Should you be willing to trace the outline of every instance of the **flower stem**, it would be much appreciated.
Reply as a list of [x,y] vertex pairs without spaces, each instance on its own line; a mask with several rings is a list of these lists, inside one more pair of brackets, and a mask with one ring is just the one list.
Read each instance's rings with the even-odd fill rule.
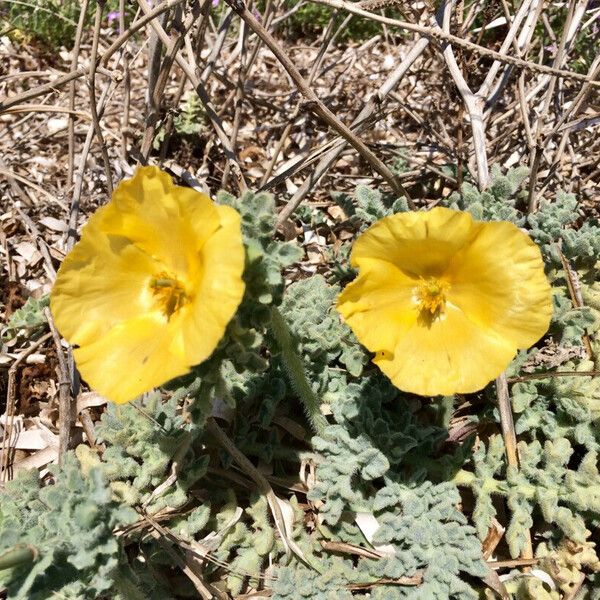
[[278,344],[287,376],[294,390],[303,404],[306,415],[315,433],[320,436],[328,424],[320,409],[320,401],[312,389],[307,377],[302,361],[295,348],[291,333],[280,312],[276,307],[271,307],[271,330]]
[[[505,452],[508,466],[519,470],[519,459],[517,449],[517,441],[507,380],[505,371],[496,380],[496,387],[501,429],[505,447]],[[525,535],[525,545],[521,553],[521,558],[528,559],[533,558],[533,550],[531,534],[528,528]]]

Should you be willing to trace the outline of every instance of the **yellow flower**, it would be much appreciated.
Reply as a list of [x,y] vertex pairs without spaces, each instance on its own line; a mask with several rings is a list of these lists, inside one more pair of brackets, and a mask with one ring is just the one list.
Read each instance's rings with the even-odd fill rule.
[[214,204],[209,197],[191,189],[176,186],[168,175],[155,167],[141,167],[132,178],[121,182],[109,203],[97,210],[83,229],[80,240],[62,263],[51,294],[51,308],[57,328],[70,343],[77,346],[74,357],[82,377],[91,387],[114,402],[122,403],[189,371],[192,366],[208,359],[224,334],[226,326],[236,311],[244,292],[242,277],[245,255],[241,234],[239,214],[232,208]]
[[346,287],[337,300],[337,308],[363,345],[375,354],[374,361],[399,389],[422,395],[445,395],[478,391],[502,372],[520,349],[529,347],[547,331],[552,311],[551,290],[546,278],[540,251],[528,236],[509,222],[475,222],[469,213],[442,208],[435,208],[427,212],[400,213],[380,220],[358,238],[352,250],[351,264],[360,270],[358,278]]

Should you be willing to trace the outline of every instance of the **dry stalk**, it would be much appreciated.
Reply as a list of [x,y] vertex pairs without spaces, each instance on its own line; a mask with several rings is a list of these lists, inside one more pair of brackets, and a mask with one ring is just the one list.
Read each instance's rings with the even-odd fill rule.
[[90,70],[88,83],[89,87],[90,107],[94,131],[100,147],[104,165],[106,184],[109,195],[111,195],[113,190],[112,179],[108,154],[99,120],[99,116],[96,97],[96,76],[98,49],[99,40],[102,16],[105,0],[97,2],[95,14],[95,19],[90,62]]
[[[180,52],[173,53],[177,63],[192,83],[204,107],[206,114],[210,121],[223,147],[227,159],[232,169],[236,176],[239,191],[243,192],[247,187],[243,174],[228,137],[209,97],[204,85],[194,69],[182,56]],[[168,53],[172,53],[175,43],[156,20],[150,20],[150,23],[165,46]],[[153,12],[148,4],[145,0],[137,0],[146,17]]]
[[[518,470],[519,468],[519,460],[517,450],[517,441],[507,380],[505,372],[496,379],[496,385],[497,397],[502,434],[504,442],[507,462],[508,466]],[[530,532],[527,531],[525,543],[525,547],[522,552],[521,558],[526,559],[533,559],[533,549]]]
[[[537,211],[537,196],[536,187],[540,166],[545,144],[540,144],[540,137],[547,118],[557,82],[557,78],[551,78],[547,87],[539,117],[537,119],[533,140],[532,151],[530,157],[530,166],[531,170],[528,193],[528,212],[531,213]],[[559,68],[566,59],[568,51],[567,47],[570,40],[570,36],[574,34],[576,30],[581,23],[582,14],[577,11],[578,17],[574,23],[574,17],[576,14],[576,0],[570,0],[568,12],[557,52],[553,62],[553,68]]]
[[595,87],[600,87],[600,81],[591,79],[586,75],[538,64],[537,63],[491,50],[457,36],[445,32],[435,27],[428,27],[387,17],[357,8],[355,4],[341,0],[310,0],[315,3],[345,10],[353,14],[367,18],[375,21],[418,33],[432,39],[453,44],[481,55],[490,57],[503,63],[510,64],[534,72],[549,74],[555,77],[562,77],[582,81],[587,81]]
[[[354,131],[359,132],[369,124],[387,96],[399,85],[403,77],[414,63],[421,55],[430,42],[427,38],[422,37],[416,43],[403,60],[394,70],[379,89],[377,93],[365,104],[351,126]],[[346,147],[345,141],[341,140],[335,146],[324,155],[317,166],[302,184],[279,214],[278,222],[279,226],[287,220],[314,186],[319,182],[340,156]],[[412,199],[408,198],[409,206],[415,208]]]
[[18,368],[25,359],[43,345],[52,336],[52,332],[48,332],[31,345],[18,356],[8,370],[6,407],[4,415],[4,430],[0,454],[0,479],[5,482],[10,476],[10,457],[11,451],[10,447],[13,434],[16,403],[16,377]]
[[304,79],[294,64],[272,36],[246,7],[242,0],[226,0],[231,7],[263,41],[267,47],[271,50],[307,101],[307,108],[313,112],[325,122],[355,148],[358,153],[385,179],[398,196],[410,197],[399,179],[361,140],[328,109]]
[[[347,23],[349,18],[345,19],[340,27],[333,34],[333,27],[336,15],[334,13],[323,33],[321,46],[316,59],[313,64],[307,81],[309,85],[312,85],[326,54],[337,35]],[[272,154],[259,185],[262,187],[266,185],[272,173],[276,163],[285,143],[291,132],[295,121],[300,113],[301,107],[299,102],[294,110],[290,115],[288,122],[276,144]]]
[[[71,71],[76,70],[79,58],[83,28],[87,11],[89,0],[83,0],[80,11],[72,54],[71,61]],[[73,183],[74,161],[75,143],[74,130],[75,122],[73,113],[69,113],[68,126],[68,170],[67,181],[71,184]],[[70,111],[74,111],[75,107],[75,82],[74,80],[69,83],[69,102],[68,106]]]
[[59,365],[57,371],[58,375],[59,395],[59,440],[58,461],[59,465],[63,464],[67,452],[70,448],[71,442],[71,431],[74,421],[74,404],[70,395],[71,383],[67,361],[62,346],[60,335],[56,329],[50,309],[46,308],[44,312],[51,331],[54,342],[57,357]]
[[257,487],[259,492],[266,498],[270,509],[278,532],[285,547],[287,552],[292,551],[304,564],[307,561],[302,552],[293,540],[288,535],[286,530],[285,521],[279,502],[268,481],[243,453],[239,451],[235,445],[217,423],[213,416],[207,420],[206,429],[226,451],[230,454],[233,459],[244,472],[254,482]]

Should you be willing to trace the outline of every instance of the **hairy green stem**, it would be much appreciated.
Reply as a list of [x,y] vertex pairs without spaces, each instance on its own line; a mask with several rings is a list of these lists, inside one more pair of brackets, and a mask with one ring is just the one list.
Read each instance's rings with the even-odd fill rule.
[[131,600],[144,600],[146,597],[145,593],[140,589],[137,583],[134,583],[135,577],[129,568],[129,567],[120,566],[114,573],[114,587],[122,596]]
[[4,570],[29,564],[35,561],[39,554],[37,549],[33,546],[29,544],[18,544],[0,553],[0,570]]
[[293,388],[303,404],[307,417],[315,433],[320,436],[328,424],[320,409],[320,401],[312,389],[307,377],[302,361],[295,348],[291,333],[280,312],[276,307],[271,307],[271,330],[278,344],[286,373]]
[[[456,486],[475,488],[482,490],[490,494],[495,494],[507,496],[518,488],[519,495],[528,500],[534,499],[538,490],[537,486],[520,484],[517,488],[511,488],[510,484],[504,481],[500,481],[492,477],[487,477],[483,480],[477,477],[477,475],[461,468],[454,476],[451,480]],[[558,498],[562,501],[569,502],[568,496],[559,494]]]

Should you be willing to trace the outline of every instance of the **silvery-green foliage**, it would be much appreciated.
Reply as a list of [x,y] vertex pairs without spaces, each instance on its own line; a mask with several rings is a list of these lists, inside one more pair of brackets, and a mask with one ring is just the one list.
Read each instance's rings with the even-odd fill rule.
[[346,587],[348,581],[348,575],[352,570],[351,565],[339,558],[324,558],[321,563],[321,572],[309,569],[302,565],[277,568],[275,574],[276,578],[272,586],[273,591],[272,600],[351,600],[355,597]]
[[[394,554],[378,560],[361,560],[357,569],[365,582],[373,579],[409,577],[422,570],[425,582],[418,587],[386,586],[379,592],[382,598],[477,598],[476,594],[464,580],[463,573],[481,577],[486,572],[481,557],[481,547],[472,528],[457,507],[460,500],[456,486],[449,482],[436,484],[425,480],[428,451],[443,434],[434,428],[421,428],[408,416],[397,417],[391,407],[378,411],[381,417],[365,416],[357,422],[352,420],[327,428],[324,438],[313,438],[313,445],[321,457],[317,470],[317,484],[309,493],[309,499],[322,501],[321,514],[330,528],[330,534],[350,543],[360,543],[361,535],[353,520],[358,512],[374,513],[380,525],[373,540],[374,545],[393,545]],[[400,398],[397,402],[398,413],[410,415]],[[363,403],[377,405],[367,397],[369,386],[364,387]],[[385,423],[385,415],[392,421]]]
[[[396,578],[406,574],[422,572],[423,583],[415,588],[406,587],[395,597],[416,600],[421,598],[444,599],[457,599],[478,598],[477,594],[464,579],[465,572],[474,577],[485,577],[487,570],[481,558],[481,546],[476,540],[474,529],[468,525],[467,518],[456,508],[461,500],[455,485],[449,482],[435,484],[429,481],[389,482],[375,494],[373,509],[380,525],[373,538],[373,544],[391,545],[396,553],[378,561],[365,561],[365,568],[373,577]],[[388,594],[394,587],[388,586]]]
[[[132,505],[145,503],[147,512],[151,514],[166,506],[177,508],[187,502],[189,488],[205,474],[208,462],[208,456],[195,454],[192,443],[200,433],[200,426],[185,420],[178,410],[179,397],[176,393],[168,402],[162,402],[160,394],[154,393],[138,404],[108,405],[97,428],[98,440],[108,445],[101,458],[103,472],[125,503]],[[154,490],[167,478],[170,465],[176,454],[179,463],[187,465],[174,483],[157,496]]]
[[217,554],[228,561],[231,571],[227,578],[227,584],[231,594],[235,596],[240,593],[245,583],[249,580],[256,586],[259,579],[246,574],[257,575],[262,572],[270,553],[277,555],[275,532],[269,520],[270,518],[266,497],[254,495],[245,511],[250,520],[249,524],[239,523],[224,537]]
[[567,290],[563,287],[555,287],[553,290],[553,312],[550,331],[554,338],[564,346],[581,345],[584,334],[590,334],[595,332],[598,328],[600,324],[600,320],[598,312],[588,306],[574,307],[571,299],[567,297]]
[[[527,439],[543,441],[566,438],[573,444],[581,445],[590,451],[598,451],[600,447],[600,379],[596,377],[550,377],[546,379],[527,381],[515,384],[512,389],[516,432]],[[595,364],[591,361],[584,360],[577,363],[571,361],[562,366],[563,370],[584,372],[593,370]]]
[[15,338],[21,333],[26,332],[28,336],[32,336],[46,325],[46,317],[43,310],[49,305],[49,296],[45,295],[38,299],[32,298],[28,298],[24,305],[13,313],[10,317],[6,326],[2,330],[2,339],[7,341]]
[[93,468],[85,477],[77,460],[69,453],[63,467],[54,471],[56,480],[54,484],[41,487],[37,471],[24,472],[14,481],[7,484],[0,503],[0,557],[16,545],[28,545],[34,549],[35,558],[6,570],[0,570],[0,586],[6,586],[9,600],[46,600],[53,597],[75,600],[94,600],[111,589],[115,581],[123,577],[121,571],[123,560],[121,547],[113,532],[116,527],[131,523],[137,519],[135,511],[115,500],[100,469]]
[[482,441],[473,456],[474,476],[461,481],[471,487],[476,499],[476,505],[473,516],[480,538],[486,533],[496,512],[492,497],[497,494],[505,497],[511,512],[511,517],[506,536],[511,555],[515,557],[524,549],[528,533],[533,524],[533,508],[539,508],[545,522],[557,527],[567,538],[577,542],[585,542],[589,534],[583,515],[598,515],[600,511],[600,476],[597,465],[596,451],[587,451],[576,468],[570,468],[569,462],[574,450],[568,439],[562,438],[542,443],[536,440],[530,443],[521,440],[518,445],[520,469],[505,464],[503,442],[500,435],[493,435],[486,446]]
[[531,236],[542,249],[544,256],[555,266],[561,266],[559,249],[574,267],[580,268],[593,267],[600,258],[600,228],[596,221],[587,219],[580,228],[574,225],[580,216],[577,199],[574,195],[563,192],[559,192],[554,202],[541,202],[538,212],[528,216],[527,222],[531,230]]
[[306,229],[313,229],[326,224],[327,223],[325,213],[319,210],[316,210],[308,204],[301,203],[297,208],[293,215],[293,219],[301,222],[305,230]]
[[350,220],[358,225],[363,229],[383,218],[399,212],[404,212],[408,210],[407,200],[403,197],[396,199],[391,199],[386,197],[378,190],[365,185],[360,185],[355,188],[353,198],[344,193],[337,192],[332,194],[332,197],[336,203],[340,205]]
[[[174,116],[172,122],[174,131],[181,136],[190,137],[197,136],[202,133],[206,126],[206,119],[204,107],[198,96],[195,92],[189,92],[184,96],[184,100],[180,107],[174,111]],[[165,140],[167,135],[167,130],[163,121],[153,140],[153,148],[158,151]]]
[[[521,382],[511,387],[522,463],[520,471],[507,467],[500,435],[484,435],[472,455],[472,440],[459,445],[445,444],[452,399],[436,400],[437,411],[420,399],[399,392],[370,362],[367,354],[333,308],[340,289],[318,275],[291,284],[285,292],[282,271],[301,255],[296,246],[275,241],[274,201],[267,194],[246,194],[241,200],[222,193],[218,198],[240,210],[247,253],[246,292],[242,305],[215,354],[189,376],[171,383],[172,398],[164,403],[156,394],[134,405],[110,406],[97,429],[99,442],[107,445],[102,457],[87,447],[77,450],[87,477],[80,474],[72,486],[95,498],[96,478],[110,482],[109,503],[99,508],[103,526],[93,529],[100,538],[93,573],[84,568],[86,586],[118,600],[169,598],[169,579],[159,577],[160,569],[172,570],[172,558],[144,531],[135,531],[127,541],[142,549],[150,563],[123,564],[112,530],[112,511],[133,517],[127,506],[142,507],[149,514],[173,512],[171,518],[160,522],[187,543],[211,544],[211,557],[231,568],[227,572],[209,560],[203,564],[203,577],[224,587],[234,596],[260,584],[271,589],[274,600],[341,599],[364,596],[374,600],[464,600],[476,597],[477,579],[486,574],[478,538],[484,539],[493,516],[509,515],[507,540],[514,556],[523,548],[526,532],[537,521],[556,527],[543,535],[557,547],[562,537],[583,541],[600,521],[600,479],[596,466],[599,383],[590,377],[559,378]],[[316,482],[308,494],[317,514],[307,528],[304,497],[276,489],[277,495],[287,494],[295,514],[292,536],[314,569],[285,552],[265,499],[237,482],[243,475],[222,478],[220,470],[230,468],[232,460],[204,431],[204,425],[213,408],[230,412],[229,434],[241,451],[272,466],[274,479],[296,473],[301,452],[316,464]],[[298,397],[282,353],[272,338],[273,305],[278,305],[300,367],[315,397],[325,405],[328,424],[311,442],[291,438],[278,420],[300,415]],[[507,218],[526,226],[520,187],[525,172],[521,169],[503,176],[496,172],[486,196],[467,186],[456,202],[480,218]],[[583,332],[595,328],[595,313],[587,309],[574,309],[564,290],[556,294],[552,338],[564,346],[578,343]],[[357,230],[406,206],[404,201],[392,202],[370,188],[359,188],[345,208]],[[384,546],[388,553],[378,560],[329,552],[320,544],[327,539],[365,547]],[[460,510],[457,485],[470,487],[475,497],[474,529]],[[20,487],[19,506],[34,506],[40,515],[42,493],[33,481]],[[358,512],[370,513],[380,525],[370,544],[354,519]],[[548,217],[551,236],[543,242],[549,264],[553,245],[561,239],[565,250],[564,226],[559,238],[552,224],[566,217],[562,214]],[[513,377],[535,364],[535,350],[520,353],[508,373]],[[421,585],[385,585],[378,580],[423,575]],[[567,371],[593,369],[591,362],[576,361],[560,366]],[[1,502],[0,517],[14,518],[15,504]],[[71,591],[69,579],[61,589],[67,598],[88,598]],[[65,555],[53,555],[48,561],[71,565]],[[24,539],[24,528],[10,538],[12,546]],[[176,460],[177,478],[163,489]],[[41,553],[35,574],[48,568]],[[505,502],[506,513],[496,515],[497,506]],[[56,576],[68,579],[70,565]],[[566,227],[571,227],[576,216],[572,210]],[[353,594],[349,587],[370,586]],[[343,245],[341,252],[346,257],[351,244]],[[594,251],[583,254],[587,266]],[[191,589],[189,580],[178,591]],[[484,418],[494,419],[491,407]],[[64,510],[55,502],[53,512]]]
[[358,512],[368,510],[371,503],[369,496],[373,493],[365,484],[384,475],[389,469],[389,461],[379,449],[373,446],[372,442],[365,433],[354,439],[342,426],[332,425],[327,428],[323,438],[313,438],[313,448],[322,455],[323,459],[318,469],[318,482],[309,493],[309,499],[324,501],[320,512],[326,523],[336,525],[341,518],[344,510]]
[[467,182],[462,185],[461,192],[454,192],[448,199],[447,203],[452,208],[469,211],[475,219],[487,221],[505,220],[510,221],[521,227],[526,218],[518,208],[519,195],[522,184],[528,174],[528,170],[525,166],[509,170],[504,176],[496,165],[492,168],[491,183],[487,191],[480,192],[476,186]]
[[205,112],[204,107],[200,99],[196,93],[192,92],[187,94],[182,106],[177,113],[173,120],[173,124],[176,132],[183,135],[197,135],[202,132],[205,126]]
[[260,305],[279,304],[283,293],[284,283],[282,269],[296,262],[302,255],[301,249],[293,242],[286,243],[275,240],[276,216],[274,200],[270,194],[246,192],[240,199],[225,192],[219,192],[217,199],[219,203],[231,206],[240,212],[243,237],[247,255],[244,276],[246,291],[242,307],[250,308],[249,301],[256,305],[253,310],[248,311],[247,318],[255,318],[260,310]]
[[348,327],[342,324],[338,314],[334,307],[336,298],[340,291],[339,287],[328,285],[322,276],[315,275],[310,278],[293,283],[287,290],[280,308],[282,315],[287,318],[288,324],[299,345],[301,354],[310,373],[312,381],[322,380],[319,391],[326,390],[328,369],[335,364],[346,368],[350,375],[357,377],[361,374],[367,359],[364,352],[359,346],[355,337]]

